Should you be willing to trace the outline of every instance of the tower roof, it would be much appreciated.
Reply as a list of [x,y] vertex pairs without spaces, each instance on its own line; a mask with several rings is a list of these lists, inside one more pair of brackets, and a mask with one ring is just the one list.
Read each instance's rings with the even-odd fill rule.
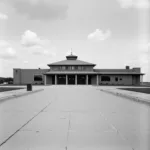
[[72,54],[72,51],[71,54],[66,56],[66,60],[59,61],[54,63],[48,64],[48,66],[52,66],[65,65],[83,65],[86,66],[84,65],[91,66],[95,66],[95,64],[83,61],[76,59],[79,57],[77,56]]
[[66,59],[69,60],[77,60],[78,56],[72,54],[72,51],[71,54],[66,56]]

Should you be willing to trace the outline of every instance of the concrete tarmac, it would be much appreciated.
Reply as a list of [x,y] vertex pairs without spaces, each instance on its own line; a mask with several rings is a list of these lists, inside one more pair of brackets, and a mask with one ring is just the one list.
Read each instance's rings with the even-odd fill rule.
[[0,150],[150,150],[150,106],[132,101],[128,100],[129,99],[119,97],[97,90],[97,87],[91,86],[46,86],[43,91],[22,97],[8,100],[0,104]]

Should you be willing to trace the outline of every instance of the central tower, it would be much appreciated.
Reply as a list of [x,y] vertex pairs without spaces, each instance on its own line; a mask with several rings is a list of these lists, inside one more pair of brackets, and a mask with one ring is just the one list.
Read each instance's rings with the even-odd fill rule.
[[72,54],[72,51],[71,54],[67,56],[66,57],[67,60],[77,60],[78,57],[77,56]]

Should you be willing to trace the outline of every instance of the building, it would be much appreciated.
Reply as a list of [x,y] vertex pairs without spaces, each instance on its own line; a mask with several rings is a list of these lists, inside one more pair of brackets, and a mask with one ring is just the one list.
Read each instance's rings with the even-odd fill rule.
[[72,85],[140,85],[140,83],[142,79],[144,74],[142,73],[140,68],[134,68],[130,69],[130,67],[126,65],[126,68],[122,69],[94,69],[95,65],[95,64],[79,60],[77,56],[71,54],[71,55],[66,56],[66,60],[61,61],[54,63],[49,64],[47,65],[51,68],[49,69],[16,69],[18,68],[13,69],[14,83],[15,84],[22,85],[30,83],[34,84],[53,85],[58,85],[56,84],[63,85],[67,84]]

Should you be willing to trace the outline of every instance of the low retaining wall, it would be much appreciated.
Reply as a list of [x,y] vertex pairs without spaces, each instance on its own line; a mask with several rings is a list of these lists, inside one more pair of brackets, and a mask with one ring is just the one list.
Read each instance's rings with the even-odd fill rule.
[[8,96],[0,97],[0,103],[6,100],[20,97],[32,94],[38,92],[45,90],[43,89],[36,89],[38,90],[30,91],[26,91],[23,93],[13,94]]
[[149,105],[150,105],[150,101],[146,100],[148,99],[142,99],[144,98],[137,97],[130,95],[119,92],[116,92],[108,90],[100,89],[100,91],[101,91],[112,94],[113,95],[118,96],[129,99],[133,101],[143,103]]

